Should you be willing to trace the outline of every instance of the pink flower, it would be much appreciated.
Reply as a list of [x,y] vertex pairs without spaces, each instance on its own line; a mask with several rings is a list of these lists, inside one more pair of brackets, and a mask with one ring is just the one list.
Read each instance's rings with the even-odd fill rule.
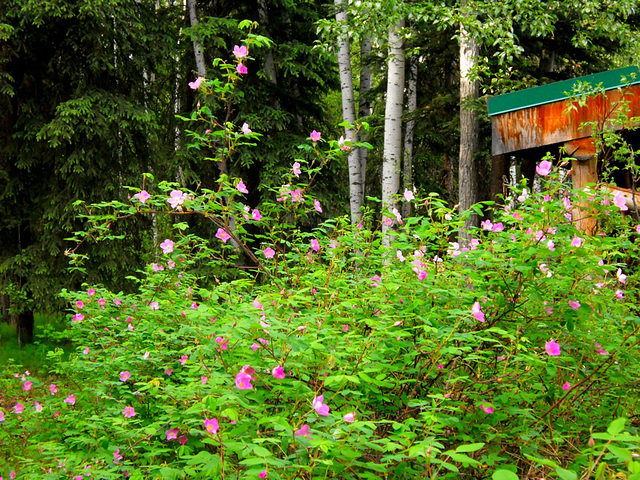
[[346,143],[353,141],[350,139],[345,139],[344,136],[341,136],[338,140],[338,147],[339,147],[341,151],[348,151],[352,148]]
[[191,82],[188,83],[189,87],[193,90],[197,90],[200,86],[202,82],[205,79],[201,76],[198,76],[198,77],[195,81]]
[[239,63],[236,68],[237,73],[240,74],[247,74],[248,72],[248,70],[246,66],[245,66],[241,63]]
[[248,50],[246,46],[242,46],[234,45],[233,54],[236,58],[240,59],[248,56]]
[[621,269],[619,268],[616,273],[617,278],[620,283],[626,283],[627,276],[624,274],[623,274]]
[[16,478],[16,474],[14,470],[11,470],[9,476],[10,479],[14,479]]
[[580,307],[581,305],[579,301],[577,301],[569,300],[568,303],[570,307],[577,311]]
[[551,240],[550,239],[547,243],[547,248],[551,251],[555,251],[555,245],[553,241]]
[[488,230],[490,231],[493,227],[493,226],[492,222],[488,219],[482,222],[481,221],[481,226],[484,230]]
[[52,384],[49,386],[50,394],[53,395],[58,392],[57,386],[54,384]]
[[226,243],[231,237],[224,229],[220,228],[219,227],[215,236],[221,240],[224,242],[222,243]]
[[218,336],[215,340],[216,342],[219,346],[220,350],[227,350],[228,348],[228,344],[229,340],[224,338],[225,337]]
[[351,422],[355,421],[356,417],[356,413],[355,412],[351,412],[344,415],[343,420],[346,422]]
[[86,317],[82,314],[78,313],[72,316],[72,322],[76,322],[81,321]]
[[252,131],[249,127],[249,126],[246,122],[244,122],[241,128],[242,132],[244,135],[248,135],[252,133]]
[[170,196],[167,200],[170,205],[174,210],[180,207],[187,198],[187,194],[179,190],[174,190],[170,192]]
[[317,239],[312,239],[310,242],[310,243],[312,250],[317,252],[320,248],[320,247],[319,243]]
[[486,405],[483,402],[481,405],[482,410],[487,414],[491,414],[495,412],[494,411],[493,407]]
[[250,348],[255,352],[260,348],[261,348],[261,345],[257,343],[253,343]]
[[320,202],[316,199],[313,200],[315,210],[320,213],[324,213],[323,212]]
[[285,378],[285,374],[284,369],[282,366],[277,366],[272,369],[272,375],[277,379],[283,379]]
[[171,376],[173,372],[173,369],[171,368],[167,368],[166,370],[165,368],[165,373],[167,376]]
[[174,247],[174,242],[168,239],[164,239],[166,240],[160,244],[160,248],[162,249],[164,254],[168,254],[172,252]]
[[205,429],[208,432],[215,435],[218,432],[219,426],[218,420],[215,418],[211,418],[213,419],[205,419],[204,423]]
[[121,300],[119,298],[115,298],[113,301],[113,303],[117,306],[121,305]]
[[98,303],[100,306],[104,306],[106,304],[106,300],[104,298],[100,298],[98,301]]
[[624,298],[624,294],[622,290],[617,290],[615,293],[615,298],[619,299],[623,299]]
[[575,236],[577,237],[574,237],[571,243],[571,246],[574,247],[581,247],[583,240],[582,238]]
[[240,193],[247,194],[249,193],[247,188],[245,184],[244,184],[242,180],[241,179],[236,188]]
[[165,432],[166,436],[166,440],[178,439],[177,438],[179,432],[179,429],[177,428],[173,428],[171,429],[170,429]]
[[130,372],[128,371],[123,371],[121,372],[120,373],[120,381],[125,382],[131,377]]
[[295,431],[295,436],[302,436],[308,439],[311,435],[311,433],[309,425],[305,424],[303,424],[299,429]]
[[562,389],[566,391],[570,390],[571,389],[571,385],[569,381],[567,381],[562,385]]
[[546,176],[551,172],[552,168],[552,163],[549,161],[544,160],[537,166],[536,167],[536,173],[541,176]]
[[476,301],[473,305],[471,311],[477,321],[484,322],[485,322],[485,314],[481,311],[481,307],[479,302]]
[[251,366],[245,365],[240,372],[236,375],[235,379],[236,387],[241,390],[248,390],[253,389],[253,385],[250,383],[253,379],[252,375],[255,371]]
[[26,392],[27,391],[31,390],[32,386],[33,385],[31,381],[27,381],[23,384],[23,388]]
[[314,130],[310,133],[310,137],[313,142],[316,142],[320,140],[321,136],[320,132],[318,132],[315,130]]
[[41,412],[43,411],[43,407],[40,403],[36,401],[34,406],[35,406],[36,413],[37,412]]
[[628,209],[625,198],[624,197],[621,192],[617,192],[615,196],[614,197],[614,205],[618,207],[621,211],[627,211]]
[[186,355],[182,355],[179,360],[181,364],[182,365],[184,366],[188,360],[189,357]]
[[415,199],[415,197],[413,191],[408,189],[405,189],[404,194],[403,194],[406,201],[410,202],[411,201]]
[[202,375],[201,380],[202,385],[205,385],[208,381],[208,377],[204,376],[203,377]]
[[123,457],[120,453],[120,449],[118,448],[113,454],[114,461],[113,462],[114,464],[118,464],[119,461],[123,459]]
[[609,352],[603,349],[601,345],[599,344],[595,344],[596,348],[596,353],[597,351],[598,355],[604,356],[609,355]]
[[380,286],[380,282],[382,281],[381,277],[378,275],[374,275],[374,276],[370,278],[371,284],[371,286],[377,287]]
[[23,413],[24,409],[24,406],[20,403],[16,403],[16,404],[14,407],[14,411],[16,414],[20,414]]
[[147,200],[149,197],[150,199],[150,194],[145,190],[140,190],[142,191],[134,195],[135,199],[136,197],[143,205]]
[[71,405],[75,405],[75,401],[76,401],[75,395],[71,394],[66,399],[65,398],[63,402]]
[[179,440],[180,445],[184,445],[186,444],[188,439],[185,435],[181,435],[178,440]]
[[312,404],[312,405],[314,409],[319,415],[324,416],[329,416],[329,413],[330,409],[327,405],[323,403],[323,395],[321,395],[317,397],[314,397]]
[[292,167],[293,172],[296,177],[299,177],[301,173],[300,166],[301,166],[299,162],[294,162],[293,166]]
[[83,301],[80,300],[76,302],[76,306],[78,309],[82,309],[84,306],[84,305]]
[[297,188],[296,190],[290,191],[292,202],[296,203],[297,202],[301,202],[304,200],[301,189]]
[[0,422],[5,421],[4,415],[4,411],[0,410]]
[[124,408],[123,413],[124,417],[129,418],[131,418],[135,416],[136,414],[134,407],[130,406],[128,406]]
[[561,350],[560,346],[555,340],[551,339],[545,343],[545,349],[548,355],[551,356],[559,356],[561,352]]
[[263,470],[259,474],[259,478],[262,479],[267,478],[268,474],[267,472]]
[[258,209],[253,209],[251,216],[252,220],[256,221],[260,221],[262,218],[262,216]]
[[426,271],[424,270],[420,270],[418,273],[418,279],[420,280],[424,280],[427,276],[428,275]]
[[159,310],[159,303],[156,301],[149,303],[150,310]]
[[268,247],[264,249],[263,253],[265,257],[266,258],[270,259],[274,257],[275,253],[275,251],[270,247]]

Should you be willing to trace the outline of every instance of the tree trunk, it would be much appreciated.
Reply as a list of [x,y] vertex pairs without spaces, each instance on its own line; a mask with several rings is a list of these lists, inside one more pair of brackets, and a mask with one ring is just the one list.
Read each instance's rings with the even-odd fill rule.
[[[341,32],[338,41],[337,55],[341,87],[343,120],[349,123],[352,127],[345,128],[345,139],[349,141],[357,141],[356,131],[354,127],[356,121],[354,92],[350,53],[350,44],[347,32],[347,14],[343,0],[335,0],[336,12],[336,19]],[[348,156],[350,204],[351,221],[356,224],[361,218],[360,208],[363,204],[363,185],[359,149],[350,149]]]
[[390,242],[389,230],[390,226],[383,220],[390,215],[390,210],[396,206],[396,200],[394,196],[398,193],[400,181],[400,165],[402,150],[402,120],[404,101],[405,59],[403,48],[403,40],[399,32],[404,26],[404,19],[401,19],[389,29],[389,58],[384,130],[382,177],[382,210],[383,222],[382,226],[383,238],[383,244],[388,247]]
[[[206,69],[204,57],[202,47],[198,41],[194,38],[193,43],[194,52],[196,63],[197,72],[199,76],[206,76]],[[199,23],[196,10],[196,0],[187,0],[188,4],[190,23],[192,27],[193,27]]]
[[[477,200],[477,171],[475,157],[478,147],[479,119],[474,107],[479,95],[479,87],[478,82],[469,79],[469,74],[475,66],[479,52],[478,42],[467,30],[463,21],[460,25],[460,145],[458,186],[459,208],[461,212],[470,208]],[[466,232],[478,224],[478,215],[472,215],[465,223],[460,232],[460,239],[468,239],[472,236]],[[462,0],[462,8],[466,7],[468,1]]]
[[[371,107],[368,94],[372,86],[372,79],[371,66],[367,63],[372,51],[371,38],[369,34],[364,34],[361,41],[360,55],[361,65],[359,96],[359,120],[364,121],[371,113]],[[359,149],[360,169],[363,197],[366,196],[366,174],[368,159],[368,149],[364,147]],[[367,141],[368,137],[366,132],[362,130],[359,135],[359,141]]]
[[[406,124],[404,138],[403,163],[403,183],[404,189],[413,190],[412,173],[412,154],[413,148],[415,120],[412,116],[417,108],[417,86],[418,64],[418,56],[412,56],[410,60],[410,75],[407,84],[407,115],[409,119]],[[411,202],[404,201],[402,208],[402,215],[406,217],[411,215]]]

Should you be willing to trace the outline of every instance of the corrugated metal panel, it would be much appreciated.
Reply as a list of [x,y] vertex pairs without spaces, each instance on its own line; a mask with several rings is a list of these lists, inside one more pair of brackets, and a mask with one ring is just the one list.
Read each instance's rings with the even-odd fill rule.
[[[631,82],[631,75],[640,71],[636,65],[617,69],[536,87],[489,98],[488,103],[488,111],[491,116],[554,102],[569,98],[566,92],[571,92],[579,82],[588,83],[595,87],[600,84],[607,90],[640,83],[640,74]],[[626,78],[630,83],[622,83],[622,77]]]

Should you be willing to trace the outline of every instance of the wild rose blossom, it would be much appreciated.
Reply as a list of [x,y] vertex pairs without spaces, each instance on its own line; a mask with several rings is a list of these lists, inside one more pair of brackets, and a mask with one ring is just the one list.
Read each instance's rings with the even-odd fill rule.
[[272,369],[272,374],[274,378],[279,379],[283,379],[285,378],[285,374],[284,369],[282,366],[277,366]]
[[560,345],[554,340],[552,339],[546,342],[545,343],[545,349],[548,355],[551,356],[559,356],[561,353],[561,349]]
[[197,90],[200,86],[202,82],[205,79],[201,76],[198,76],[198,77],[195,81],[187,83],[192,90]]
[[138,193],[133,196],[138,199],[141,202],[139,203],[145,204],[148,199],[149,197],[150,199],[150,194],[145,190],[140,190],[142,191]]
[[237,58],[240,59],[244,58],[248,56],[248,50],[246,46],[242,46],[234,45],[233,51],[233,55]]
[[314,130],[310,133],[310,137],[313,142],[316,142],[320,140],[321,139],[321,135],[319,131]]
[[548,176],[551,171],[553,166],[551,162],[546,160],[543,160],[540,164],[536,166],[536,173],[541,176]]
[[312,404],[313,407],[316,412],[317,413],[322,416],[329,416],[329,413],[330,409],[327,405],[323,403],[324,398],[323,395],[321,395],[317,397],[314,397]]

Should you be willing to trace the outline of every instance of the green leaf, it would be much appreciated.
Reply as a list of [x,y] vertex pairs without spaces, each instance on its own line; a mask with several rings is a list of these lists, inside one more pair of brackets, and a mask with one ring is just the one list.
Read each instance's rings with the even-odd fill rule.
[[492,476],[492,480],[519,480],[519,479],[518,475],[508,470],[503,469],[499,469],[494,472]]
[[630,451],[629,450],[613,445],[609,444],[605,446],[607,447],[607,449],[613,453],[617,458],[622,460],[625,461],[631,461],[632,459],[632,455]]
[[470,452],[474,452],[480,450],[486,444],[484,443],[475,443],[471,444],[463,445],[457,447],[455,451],[458,453]]
[[615,435],[623,431],[624,429],[624,425],[626,421],[626,418],[619,418],[611,422],[611,423],[607,429],[607,432],[611,435]]
[[271,452],[267,449],[263,447],[255,445],[252,447],[254,454],[258,456],[263,457],[271,456]]
[[557,467],[555,471],[562,480],[577,480],[577,477],[578,478],[576,473],[562,468],[561,467]]

